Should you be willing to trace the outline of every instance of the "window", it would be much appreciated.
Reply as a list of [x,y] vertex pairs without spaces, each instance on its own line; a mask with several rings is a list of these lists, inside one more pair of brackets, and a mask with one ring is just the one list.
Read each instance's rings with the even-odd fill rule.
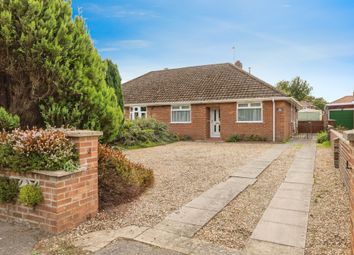
[[171,123],[191,123],[191,106],[189,105],[182,105],[178,106],[171,106]]
[[147,107],[145,106],[135,106],[130,108],[130,119],[132,120],[140,118],[146,118],[147,116]]
[[263,121],[262,112],[262,103],[258,102],[253,102],[255,103],[241,103],[237,104],[237,122],[261,122]]

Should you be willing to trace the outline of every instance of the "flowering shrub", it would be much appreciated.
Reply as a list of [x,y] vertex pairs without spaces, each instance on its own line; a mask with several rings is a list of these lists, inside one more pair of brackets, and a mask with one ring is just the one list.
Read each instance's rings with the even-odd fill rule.
[[5,132],[0,132],[0,168],[5,168],[21,172],[24,172],[34,170],[62,170],[71,171],[78,168],[78,154],[73,143],[72,143],[67,139],[62,131],[56,130],[46,130],[33,128],[35,129],[23,130],[17,129],[9,133]]
[[98,177],[100,205],[102,207],[115,205],[129,201],[144,191],[147,187],[153,183],[153,174],[152,170],[144,167],[143,165],[134,163],[128,160],[124,154],[120,151],[104,145],[99,145]]

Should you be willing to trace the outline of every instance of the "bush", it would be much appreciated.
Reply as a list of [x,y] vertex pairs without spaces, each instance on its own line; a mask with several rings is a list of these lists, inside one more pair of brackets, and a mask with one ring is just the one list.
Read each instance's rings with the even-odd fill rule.
[[0,130],[6,130],[8,131],[16,128],[19,127],[20,123],[20,119],[17,115],[13,115],[9,113],[2,107],[0,107]]
[[9,177],[0,177],[0,203],[11,202],[15,202],[19,192],[18,180],[7,178]]
[[257,135],[248,135],[240,134],[242,135],[235,134],[233,135],[232,135],[226,139],[227,142],[231,142],[248,141],[267,141],[267,139],[268,138]]
[[329,141],[329,136],[327,132],[326,131],[322,131],[322,132],[317,133],[317,143],[320,143],[321,144],[325,142]]
[[33,207],[37,205],[43,201],[43,195],[41,190],[39,186],[28,184],[30,185],[26,185],[20,188],[18,199],[18,201],[24,205],[29,207]]
[[127,120],[124,124],[123,128],[120,134],[117,139],[117,143],[122,145],[126,147],[135,146],[141,146],[153,144],[163,144],[173,142],[178,140],[178,136],[174,134],[169,131],[167,125],[152,118],[145,118],[147,119]]
[[143,165],[134,163],[128,160],[122,152],[103,145],[99,145],[98,176],[100,207],[115,205],[129,201],[144,191],[147,187],[153,183],[153,173],[151,169],[147,169]]
[[0,168],[12,170],[20,172],[24,172],[36,170],[47,170],[52,171],[61,170],[72,171],[78,169],[78,153],[73,143],[68,140],[63,132],[58,130],[44,130],[40,129],[22,130],[17,129],[9,133],[4,132],[0,133]]

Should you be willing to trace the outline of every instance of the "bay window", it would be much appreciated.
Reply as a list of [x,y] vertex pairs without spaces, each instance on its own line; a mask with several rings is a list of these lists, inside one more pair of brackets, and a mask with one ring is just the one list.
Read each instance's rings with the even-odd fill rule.
[[238,103],[237,106],[237,122],[254,123],[258,123],[263,122],[263,114],[262,103],[260,102],[254,102],[250,103]]

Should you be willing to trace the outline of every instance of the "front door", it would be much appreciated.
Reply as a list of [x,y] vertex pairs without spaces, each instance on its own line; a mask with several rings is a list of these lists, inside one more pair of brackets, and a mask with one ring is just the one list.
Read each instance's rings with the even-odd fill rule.
[[220,136],[220,110],[216,108],[212,108],[211,110],[210,108],[210,137],[213,138],[219,138]]

